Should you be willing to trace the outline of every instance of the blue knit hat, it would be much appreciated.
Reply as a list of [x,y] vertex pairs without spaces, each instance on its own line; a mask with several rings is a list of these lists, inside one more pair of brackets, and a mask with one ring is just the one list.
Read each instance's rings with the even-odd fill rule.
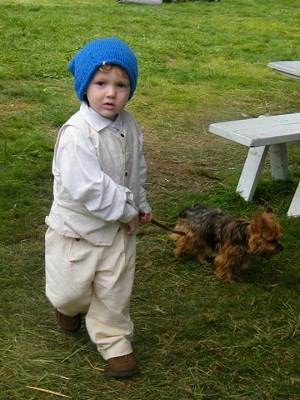
[[83,101],[85,92],[93,77],[96,71],[101,65],[108,64],[113,64],[121,67],[127,72],[130,83],[130,90],[129,99],[132,97],[136,89],[138,72],[138,68],[136,56],[130,48],[122,41],[116,38],[103,38],[91,41],[80,50],[78,52],[69,63],[68,67],[74,78],[74,86],[77,96],[81,102]]

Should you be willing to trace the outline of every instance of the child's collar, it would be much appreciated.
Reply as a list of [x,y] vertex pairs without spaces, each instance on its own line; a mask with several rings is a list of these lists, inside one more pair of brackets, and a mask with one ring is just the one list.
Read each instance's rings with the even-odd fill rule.
[[115,121],[112,121],[102,116],[89,106],[86,102],[82,102],[80,109],[80,111],[86,120],[95,130],[100,131],[108,127],[109,126],[117,130],[121,129],[123,124],[121,114],[118,114],[118,115]]

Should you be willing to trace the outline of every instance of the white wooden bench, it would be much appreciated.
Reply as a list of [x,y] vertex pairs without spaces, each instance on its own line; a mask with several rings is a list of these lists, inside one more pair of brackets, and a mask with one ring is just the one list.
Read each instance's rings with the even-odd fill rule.
[[[289,175],[286,143],[296,142],[300,145],[300,113],[289,114],[274,116],[262,116],[257,118],[217,123],[211,124],[209,128],[210,132],[249,147],[249,151],[236,190],[246,201],[251,201],[253,197],[264,161],[269,150],[272,176],[278,180],[287,180]],[[300,182],[288,211],[288,216],[300,216]]]
[[299,79],[300,79],[300,61],[278,61],[276,62],[272,62],[268,63],[268,67],[281,74],[292,78]]

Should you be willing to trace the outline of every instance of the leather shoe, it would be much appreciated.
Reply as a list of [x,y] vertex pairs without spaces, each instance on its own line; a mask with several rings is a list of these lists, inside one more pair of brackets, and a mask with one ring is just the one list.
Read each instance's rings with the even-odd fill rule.
[[114,378],[129,378],[134,376],[139,372],[137,364],[133,355],[133,353],[132,353],[122,356],[114,357],[107,360],[108,361],[109,375]]
[[64,315],[57,310],[56,311],[56,317],[58,324],[62,330],[68,333],[75,333],[80,329],[82,322],[82,314],[78,314],[72,317]]

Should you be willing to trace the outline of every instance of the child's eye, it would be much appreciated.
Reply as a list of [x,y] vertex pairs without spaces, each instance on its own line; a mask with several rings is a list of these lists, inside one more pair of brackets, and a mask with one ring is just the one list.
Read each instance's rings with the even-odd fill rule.
[[96,85],[101,86],[105,85],[105,82],[100,80],[98,80],[93,83]]
[[127,88],[127,84],[123,83],[120,83],[119,82],[118,87],[123,88]]

